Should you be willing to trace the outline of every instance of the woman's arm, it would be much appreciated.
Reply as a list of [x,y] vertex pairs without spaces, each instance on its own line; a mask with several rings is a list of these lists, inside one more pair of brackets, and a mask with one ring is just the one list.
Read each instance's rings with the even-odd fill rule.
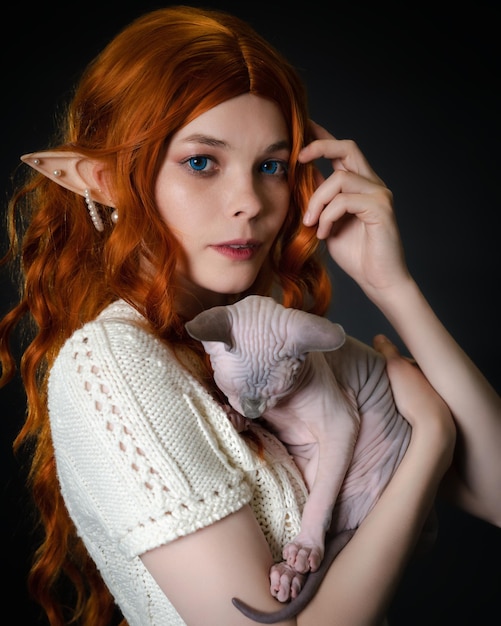
[[354,142],[337,140],[324,129],[314,124],[313,129],[318,139],[303,149],[299,160],[306,162],[322,157],[330,159],[335,172],[320,184],[312,198],[304,222],[316,227],[319,238],[324,239],[334,261],[356,281],[371,301],[375,303],[391,323],[433,386],[448,404],[454,416],[458,431],[458,444],[454,467],[444,483],[448,497],[467,511],[501,527],[501,453],[501,398],[440,322],[408,271],[393,209],[392,194],[371,168]]
[[[412,427],[412,435],[408,449],[394,476],[373,509],[357,530],[353,538],[335,560],[315,600],[301,615],[298,624],[335,624],[341,626],[380,626],[406,565],[414,550],[421,530],[430,512],[438,486],[452,459],[455,440],[455,430],[450,411],[419,370],[409,362],[400,358],[396,348],[381,336],[375,346],[387,359],[390,378],[397,405]],[[330,606],[331,621],[324,621]]]
[[454,416],[458,432],[458,446],[455,462],[443,486],[443,495],[471,513],[501,527],[501,399],[483,375],[446,330],[433,311],[414,281],[409,279],[406,283],[391,291],[380,292],[373,300],[385,315],[398,333],[428,379],[448,404]]
[[[247,603],[268,611],[275,611],[283,606],[270,593],[269,573],[273,560],[264,536],[250,507],[246,505],[242,509],[203,529],[143,554],[143,562],[186,623],[190,626],[248,626],[252,622],[233,606],[231,597],[245,597]],[[294,626],[297,621],[291,620],[282,624]]]
[[[318,626],[380,624],[431,507],[437,487],[451,460],[454,443],[454,426],[447,407],[415,367],[402,359],[394,361],[396,374],[392,378],[398,403],[398,379],[404,380],[406,400],[402,407],[414,428],[409,448],[394,476],[380,499],[347,546],[333,563],[320,589],[310,604],[296,619],[281,623],[291,626]],[[237,611],[231,603],[232,596],[243,597],[251,605],[271,611],[281,606],[271,595],[269,588],[269,571],[272,561],[267,544],[250,508],[246,506],[239,511],[204,529],[144,554],[141,559],[189,626],[228,626],[249,625],[249,620]]]

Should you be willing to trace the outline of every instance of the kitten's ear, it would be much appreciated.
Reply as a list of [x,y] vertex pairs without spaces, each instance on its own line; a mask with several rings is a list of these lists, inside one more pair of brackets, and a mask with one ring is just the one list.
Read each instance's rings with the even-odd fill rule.
[[232,345],[231,322],[230,314],[225,306],[217,306],[202,312],[190,321],[185,324],[185,328],[190,336],[200,341],[208,341],[221,342],[226,345],[227,349],[231,349]]
[[330,321],[326,318],[298,310],[292,320],[292,330],[287,332],[293,332],[295,345],[299,353],[304,353],[316,351],[331,351],[340,348],[345,342],[346,336],[344,330],[341,325]]
[[24,155],[20,158],[23,162],[65,188],[85,197],[85,190],[89,191],[92,199],[103,205],[115,207],[107,184],[104,164],[99,161],[90,159],[76,152],[64,151],[42,151]]

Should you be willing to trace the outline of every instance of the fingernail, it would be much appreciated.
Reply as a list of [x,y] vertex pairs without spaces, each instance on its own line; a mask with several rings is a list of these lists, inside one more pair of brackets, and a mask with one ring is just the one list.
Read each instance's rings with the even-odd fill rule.
[[308,210],[303,217],[303,223],[308,226],[311,225],[312,220],[312,216],[310,212]]

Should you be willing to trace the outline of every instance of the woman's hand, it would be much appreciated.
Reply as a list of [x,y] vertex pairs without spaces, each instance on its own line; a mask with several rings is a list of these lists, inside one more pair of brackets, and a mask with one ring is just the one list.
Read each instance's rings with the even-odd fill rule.
[[300,162],[305,163],[321,158],[330,159],[334,171],[325,180],[318,171],[319,185],[310,200],[304,223],[309,226],[317,225],[317,237],[325,240],[329,252],[334,261],[357,282],[367,295],[392,286],[409,277],[394,213],[391,192],[374,172],[356,144],[350,140],[338,140],[319,125],[311,122],[315,139],[299,153]]
[[[420,402],[435,403],[428,382],[445,401],[453,415],[461,440],[452,470],[447,475],[447,495],[454,504],[492,524],[501,525],[501,501],[499,494],[501,471],[501,403],[500,396],[450,334],[438,318],[408,270],[393,209],[392,194],[372,169],[354,141],[338,140],[317,124],[310,123],[315,139],[300,152],[298,161],[305,163],[324,158],[330,160],[334,172],[325,179],[318,173],[318,186],[311,198],[304,221],[309,226],[316,226],[318,237],[325,240],[329,252],[335,262],[352,277],[388,320],[415,359],[425,377],[420,382],[416,377],[420,372],[413,373],[389,344],[378,344],[388,360],[388,370],[399,408],[417,430],[426,432],[425,426],[433,426],[434,421],[426,422],[427,412],[417,411]],[[442,424],[446,443],[448,429],[454,428],[448,415],[442,417],[433,411],[429,416],[438,418],[436,425]],[[424,385],[422,393],[410,393],[410,389],[418,390]],[[445,493],[443,480],[441,494]],[[435,431],[439,442],[440,433]]]

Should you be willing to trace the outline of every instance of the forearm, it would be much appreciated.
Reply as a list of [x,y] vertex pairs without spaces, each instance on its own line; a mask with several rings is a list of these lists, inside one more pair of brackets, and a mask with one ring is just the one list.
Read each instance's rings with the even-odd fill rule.
[[461,478],[461,484],[455,484],[453,494],[455,501],[474,514],[483,517],[492,523],[501,524],[501,500],[499,496],[499,485],[501,481],[501,399],[494,389],[441,323],[413,280],[409,280],[397,289],[367,295],[372,299],[391,323],[430,382],[446,402],[454,416],[458,430],[461,454],[457,468]]
[[322,586],[313,601],[297,619],[300,626],[342,626],[380,625],[406,565],[414,549],[422,527],[430,511],[440,481],[450,462],[452,445],[450,432],[439,424],[432,437],[428,428],[422,435],[414,430],[408,450],[390,483],[373,509],[356,532],[353,538],[333,563]]
[[478,411],[478,403],[485,405],[486,410],[490,410],[493,404],[499,403],[499,396],[468,356],[464,352],[443,325],[436,315],[413,279],[395,289],[379,292],[371,298],[380,309],[398,333],[428,379],[448,404],[453,414],[470,414],[473,410]]

